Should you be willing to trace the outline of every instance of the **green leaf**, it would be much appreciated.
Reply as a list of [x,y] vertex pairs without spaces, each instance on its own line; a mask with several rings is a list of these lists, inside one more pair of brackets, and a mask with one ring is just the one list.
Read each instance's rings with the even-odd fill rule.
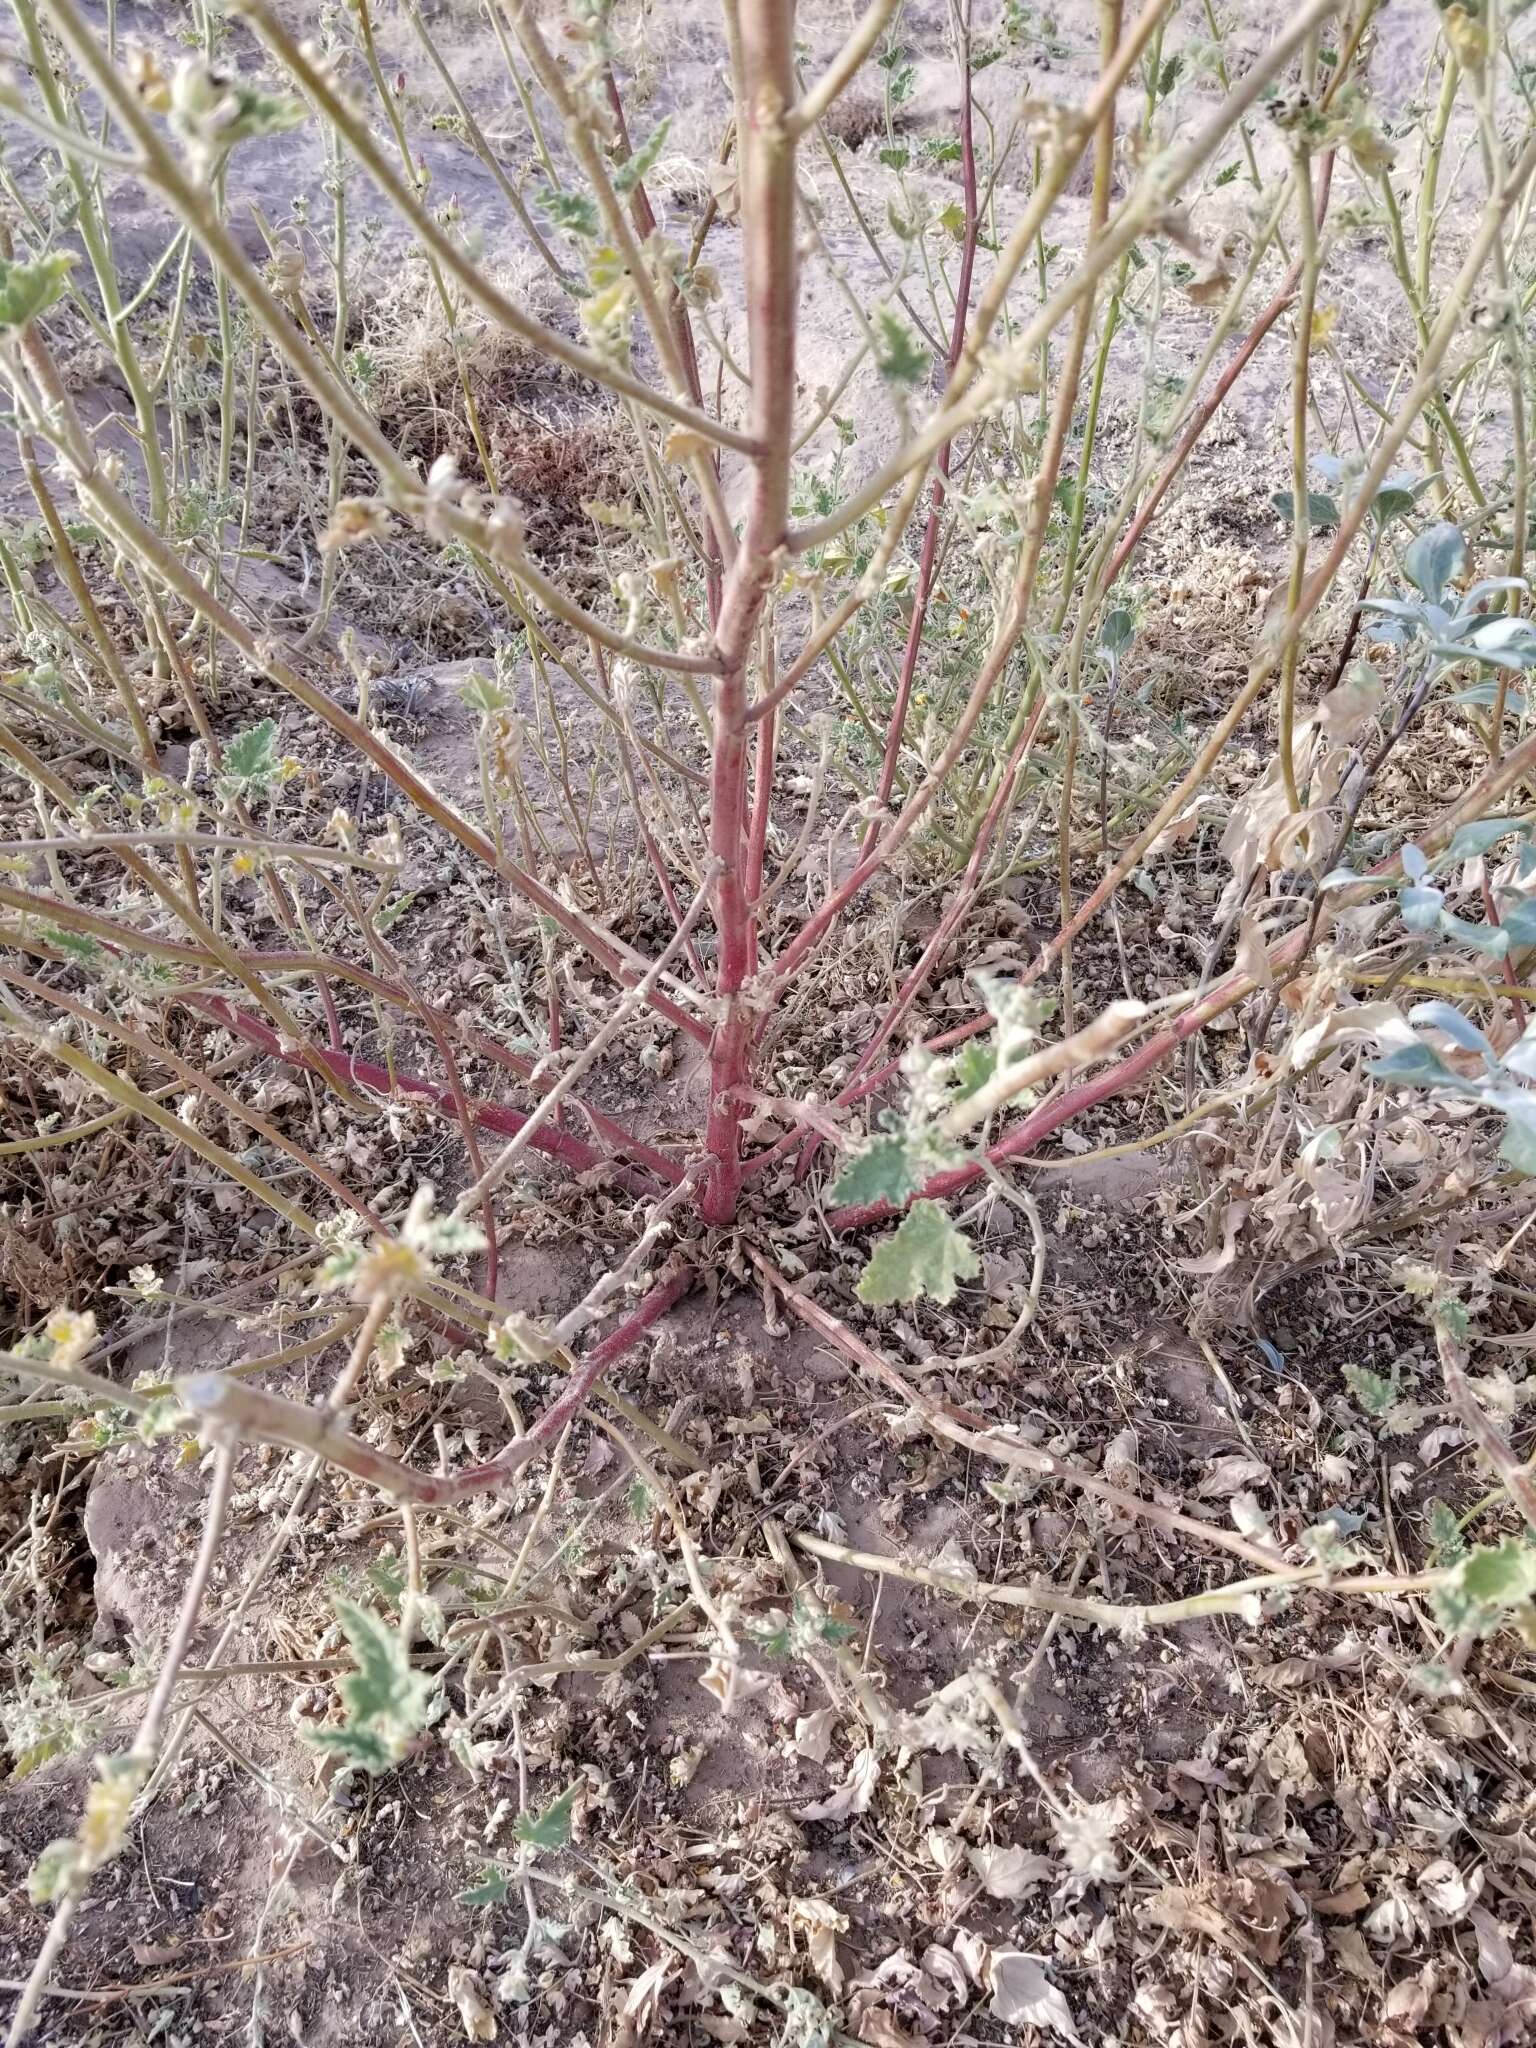
[[885,167],[897,172],[905,170],[910,162],[910,153],[905,147],[890,147],[879,151],[879,160]]
[[1523,1175],[1536,1177],[1536,1124],[1522,1117],[1510,1116],[1506,1121],[1499,1149],[1501,1161]]
[[831,1192],[831,1200],[838,1204],[863,1204],[884,1201],[898,1207],[921,1188],[929,1172],[909,1137],[894,1134],[874,1138],[862,1151],[846,1163]]
[[1394,519],[1405,516],[1413,509],[1419,497],[1439,477],[1437,472],[1432,476],[1417,478],[1403,472],[1386,478],[1374,497],[1370,509],[1371,515],[1379,528],[1383,528]]
[[1508,934],[1513,944],[1524,946],[1536,944],[1536,902],[1526,896],[1506,901],[1501,908],[1501,926]]
[[595,203],[584,195],[545,188],[538,196],[539,207],[553,226],[573,236],[595,240],[599,232],[599,221]]
[[244,140],[286,132],[303,123],[306,117],[305,103],[297,97],[271,95],[254,88],[237,84],[234,89],[234,107],[228,118],[220,118],[217,130],[217,143],[221,149],[227,149]]
[[1395,1381],[1361,1367],[1348,1365],[1342,1370],[1345,1382],[1367,1413],[1378,1416],[1383,1415],[1392,1407],[1397,1397]]
[[972,1245],[938,1203],[925,1199],[915,1203],[894,1236],[877,1246],[855,1290],[862,1302],[877,1306],[911,1301],[925,1295],[942,1304],[953,1299],[959,1280],[974,1278],[980,1271],[980,1260]]
[[1408,1012],[1410,1022],[1417,1025],[1427,1024],[1441,1031],[1460,1048],[1478,1054],[1491,1066],[1495,1058],[1493,1047],[1483,1032],[1451,1004],[1443,1000],[1437,999],[1417,1003]]
[[387,1605],[398,1608],[407,1583],[407,1575],[401,1560],[394,1557],[379,1557],[365,1568],[364,1577],[369,1585]]
[[508,1896],[512,1882],[511,1876],[493,1865],[488,1865],[475,1884],[458,1895],[458,1903],[472,1907],[490,1906],[501,1903]]
[[335,1600],[336,1615],[359,1664],[357,1670],[342,1677],[338,1687],[347,1716],[343,1726],[311,1731],[309,1740],[374,1774],[400,1761],[423,1726],[435,1684],[429,1675],[412,1670],[406,1637],[370,1611],[342,1599]]
[[1129,647],[1134,637],[1135,627],[1135,615],[1127,608],[1117,607],[1105,616],[1099,632],[1099,645],[1106,653],[1117,657]]
[[81,1856],[80,1845],[72,1838],[60,1838],[47,1843],[28,1873],[27,1880],[28,1896],[34,1905],[49,1904],[60,1896],[77,1870]]
[[224,786],[233,793],[242,796],[264,794],[277,778],[279,765],[276,753],[277,723],[268,717],[255,726],[235,736],[223,750],[221,774]]
[[1440,930],[1496,960],[1507,957],[1511,944],[1511,934],[1501,926],[1494,926],[1461,918],[1446,912],[1439,918]]
[[915,389],[927,379],[931,365],[931,354],[919,346],[910,329],[887,307],[878,307],[873,315],[876,334],[875,361],[881,375],[889,382]]
[[659,122],[643,145],[622,164],[615,167],[612,174],[613,185],[620,194],[628,195],[653,169],[665,144],[670,130],[672,117],[668,115]]
[[1404,923],[1411,930],[1422,932],[1438,931],[1443,911],[1444,896],[1442,891],[1432,886],[1406,886],[1399,893],[1399,909]]
[[489,715],[505,708],[513,701],[499,683],[475,671],[458,686],[458,695],[468,707],[484,715]]
[[306,1732],[306,1738],[316,1749],[336,1755],[343,1764],[364,1769],[372,1775],[382,1775],[401,1759],[393,1747],[382,1737],[366,1727],[322,1727]]
[[1484,854],[1501,839],[1512,833],[1525,834],[1529,828],[1527,820],[1504,817],[1475,820],[1460,827],[1454,835],[1447,850],[1447,858],[1453,861],[1471,858]]
[[[1336,501],[1328,495],[1309,491],[1307,495],[1307,513],[1309,526],[1319,531],[1336,527],[1339,522],[1339,510]],[[1294,497],[1291,491],[1277,491],[1271,494],[1271,503],[1284,519],[1291,522],[1294,518]]]
[[1451,1508],[1441,1499],[1433,1499],[1427,1504],[1426,1519],[1427,1534],[1436,1566],[1454,1562],[1464,1554],[1466,1547],[1462,1536],[1459,1519]]
[[949,1064],[949,1073],[956,1101],[965,1100],[991,1079],[997,1068],[997,1048],[993,1042],[973,1040],[954,1055]]
[[1424,529],[1410,544],[1403,554],[1403,570],[1430,603],[1439,603],[1449,582],[1464,567],[1466,556],[1465,541],[1458,527],[1448,522],[1440,522]]
[[99,960],[103,950],[100,942],[91,935],[45,926],[40,936],[80,966],[93,965]]
[[1449,1633],[1487,1635],[1515,1609],[1525,1607],[1536,1593],[1536,1545],[1511,1536],[1498,1545],[1479,1545],[1470,1550],[1452,1567],[1446,1581],[1430,1597],[1435,1617]]
[[1367,1072],[1374,1077],[1401,1084],[1439,1085],[1454,1080],[1454,1076],[1437,1054],[1427,1043],[1418,1040],[1414,1045],[1400,1047],[1384,1057],[1367,1063]]
[[1536,1548],[1523,1539],[1507,1538],[1497,1546],[1479,1545],[1471,1551],[1458,1568],[1462,1588],[1470,1597],[1486,1605],[1508,1606],[1536,1595]]
[[535,1816],[519,1815],[514,1825],[514,1832],[519,1840],[538,1851],[556,1851],[565,1847],[570,1840],[573,1808],[583,1783],[579,1780]]
[[376,914],[375,925],[380,934],[386,933],[407,913],[417,900],[417,892],[411,891],[395,897]]
[[24,328],[63,296],[68,272],[77,259],[72,253],[58,252],[31,262],[0,261],[0,336]]

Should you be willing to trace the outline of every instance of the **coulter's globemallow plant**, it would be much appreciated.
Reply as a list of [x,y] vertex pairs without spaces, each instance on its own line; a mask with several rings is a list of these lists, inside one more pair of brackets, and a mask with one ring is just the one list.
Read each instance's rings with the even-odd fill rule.
[[[44,580],[10,534],[1,551],[19,653],[0,740],[37,827],[3,849],[0,1003],[14,1051],[105,1112],[20,1142],[42,1150],[127,1119],[164,1135],[273,1216],[278,1251],[348,1300],[318,1334],[222,1372],[134,1392],[92,1373],[89,1316],[53,1316],[7,1364],[152,1434],[195,1424],[215,1448],[202,1547],[134,1745],[102,1766],[79,1836],[55,1845],[34,1878],[56,1915],[10,2034],[28,2034],[78,1902],[181,1737],[174,1710],[244,1444],[284,1445],[308,1457],[296,1493],[205,1662],[215,1667],[330,1466],[400,1502],[412,1558],[414,1517],[506,1483],[571,1420],[709,1264],[756,1282],[937,1434],[1002,1467],[1061,1480],[1243,1561],[1248,1577],[1194,1598],[1124,1609],[1035,1587],[1027,1604],[1115,1627],[1250,1610],[1277,1588],[1439,1588],[1474,1632],[1530,1596],[1519,1560],[1394,1576],[1330,1550],[1302,1562],[1122,1489],[915,1385],[797,1280],[809,1232],[879,1226],[857,1289],[866,1308],[951,1299],[981,1268],[961,1195],[1037,1211],[1006,1171],[1087,1111],[1140,1088],[1230,1011],[1254,1032],[1249,1072],[1177,1117],[1168,1136],[1340,1053],[1343,991],[1426,979],[1379,924],[1356,947],[1339,921],[1387,891],[1418,937],[1499,959],[1531,940],[1521,865],[1473,931],[1439,885],[1511,836],[1536,757],[1518,687],[1536,638],[1524,621],[1529,280],[1520,264],[1536,151],[1495,0],[1443,13],[1435,110],[1389,135],[1367,97],[1375,0],[1310,0],[1264,19],[1259,55],[1232,61],[1214,9],[1174,48],[1175,0],[1101,0],[1098,74],[1079,101],[987,110],[979,85],[1021,27],[951,0],[955,133],[908,141],[914,74],[896,0],[875,0],[817,68],[785,0],[725,0],[717,161],[679,167],[666,121],[631,130],[614,8],[578,6],[562,32],[527,0],[492,0],[488,15],[528,130],[529,170],[504,162],[415,0],[391,17],[447,136],[484,170],[517,227],[515,265],[433,189],[373,0],[351,0],[303,42],[265,0],[225,10],[192,0],[181,53],[102,42],[73,0],[11,0],[32,76],[0,86],[6,117],[57,169],[43,192],[6,164],[0,346]],[[1231,702],[1147,776],[1115,736],[1135,693],[1135,553],[1234,383],[1271,332],[1290,333],[1288,574]],[[478,805],[441,795],[390,733],[353,643],[354,711],[321,649],[357,578],[406,543],[471,586],[498,650],[463,692],[476,727]],[[1238,727],[1272,711],[1275,754],[1228,822],[1229,885],[1207,974],[1176,992],[1133,985],[1095,1016],[1076,1014],[1073,942],[1187,832]],[[563,1377],[554,1399],[497,1457],[436,1473],[384,1456],[345,1417],[414,1332]],[[634,495],[588,505],[601,576],[540,553],[512,480],[492,375],[501,349],[597,392]],[[459,443],[424,463],[391,439],[380,348],[352,306],[358,180],[377,192],[415,252]],[[500,1210],[530,1155],[626,1209],[629,1246],[550,1328],[498,1300]],[[437,1118],[465,1158],[455,1198],[392,1200],[240,1085],[234,1054],[304,1081],[336,1127]],[[1059,926],[1016,975],[976,974],[973,1017],[915,1044],[920,1007],[998,879],[1048,860],[1059,875]],[[1449,680],[1484,735],[1487,765],[1414,833],[1356,829],[1386,758]],[[428,996],[408,925],[413,871],[458,863],[499,936],[501,1008]],[[1340,356],[1329,268],[1364,222],[1386,237],[1412,340],[1381,381]],[[310,626],[296,638],[253,624],[238,566],[285,460],[314,545]],[[409,1648],[354,1607],[342,1619],[361,1666],[345,1738],[362,1768],[398,1761],[426,1711]],[[234,221],[240,153],[303,126],[322,137],[328,216],[272,227],[262,265]],[[823,228],[845,205],[881,276],[840,374],[813,386],[801,320],[805,272],[840,277]],[[941,896],[936,924],[872,1013],[840,978],[879,891],[918,878]],[[1529,1066],[1436,1004],[1417,1019],[1488,1058],[1470,1081],[1400,1031],[1382,1079],[1480,1092],[1523,1134]],[[684,1051],[696,1127],[648,1136],[603,1106],[603,1070],[636,1037],[656,1072]],[[371,819],[341,806],[317,832],[300,801],[318,738],[389,792]],[[167,244],[147,276],[124,276],[114,251],[113,192],[130,179],[157,198]],[[60,349],[84,337],[126,393],[129,449],[87,424]],[[571,778],[574,705],[634,862],[621,890]],[[746,1636],[670,1511],[728,1704]],[[339,1345],[346,1360],[316,1406],[253,1386],[252,1377]],[[840,395],[871,368],[899,432],[873,461]],[[1169,386],[1161,313],[1180,292],[1205,322],[1198,359]],[[1129,432],[1105,454],[1111,387],[1129,337],[1145,350]],[[870,136],[892,184],[883,222],[853,189],[848,141]],[[1447,137],[1464,122],[1483,195],[1436,195]],[[1249,195],[1240,264],[1203,218],[1224,187]],[[1327,630],[1342,647],[1311,710],[1302,656]],[[1354,655],[1390,614],[1404,647],[1391,674]],[[711,244],[740,250],[739,318]],[[235,682],[265,715],[235,730],[225,707]],[[1510,456],[1483,482],[1501,419]],[[685,236],[663,186],[697,209]]]

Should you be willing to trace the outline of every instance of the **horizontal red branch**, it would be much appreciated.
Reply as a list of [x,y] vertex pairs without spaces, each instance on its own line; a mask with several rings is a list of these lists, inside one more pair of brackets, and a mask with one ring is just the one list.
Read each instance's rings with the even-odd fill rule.
[[603,1374],[688,1291],[696,1277],[695,1269],[685,1266],[656,1284],[626,1320],[574,1366],[559,1393],[525,1434],[513,1440],[495,1458],[457,1473],[423,1473],[388,1456],[341,1427],[333,1413],[264,1391],[226,1373],[202,1373],[176,1381],[177,1396],[211,1433],[221,1437],[273,1443],[312,1453],[398,1500],[424,1507],[443,1506],[506,1484],[544,1446],[556,1440],[584,1406]]
[[[388,1097],[402,1094],[427,1103],[457,1121],[457,1109],[451,1089],[397,1068],[393,1070],[346,1053],[312,1046],[290,1050],[274,1030],[223,997],[189,993],[181,998],[241,1037],[296,1069],[319,1065],[339,1079]],[[625,1165],[617,1154],[622,1151],[668,1185],[677,1185],[682,1172],[666,1155],[624,1134],[612,1153],[601,1151],[551,1123],[533,1133],[532,1146],[581,1173],[609,1167],[633,1193],[654,1194],[654,1185]],[[476,1096],[464,1098],[474,1125],[511,1138],[519,1134],[529,1120],[526,1115]]]

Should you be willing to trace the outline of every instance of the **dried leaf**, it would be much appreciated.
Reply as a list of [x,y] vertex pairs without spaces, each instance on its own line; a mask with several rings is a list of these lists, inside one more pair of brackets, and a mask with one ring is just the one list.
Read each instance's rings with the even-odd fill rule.
[[1234,963],[1238,971],[1266,990],[1274,988],[1274,974],[1270,964],[1262,930],[1255,913],[1250,909],[1244,911],[1240,922],[1239,935],[1234,957]]
[[841,1998],[845,1976],[836,1951],[836,1935],[847,1930],[849,1923],[846,1915],[836,1910],[826,1900],[794,1898],[789,1904],[789,1925],[804,1934],[807,1952],[813,1967],[826,1985],[834,2001]]
[[1056,1867],[1051,1859],[1018,1846],[996,1848],[974,1847],[969,1850],[969,1860],[986,1893],[992,1898],[1011,1901],[1019,1899],[1036,1886],[1052,1881],[1056,1874]]
[[1236,1256],[1238,1234],[1250,1211],[1251,1205],[1245,1201],[1234,1201],[1228,1204],[1222,1220],[1222,1243],[1219,1250],[1199,1257],[1171,1261],[1176,1269],[1186,1274],[1197,1276],[1211,1275],[1221,1271],[1232,1264]]
[[668,1980],[679,1971],[680,1961],[672,1952],[665,1952],[657,1961],[644,1970],[630,1987],[621,2009],[621,2016],[628,2024],[625,2033],[626,2038],[633,2040],[650,2032],[656,2020],[662,1992]]
[[1041,1959],[1018,1951],[993,1951],[988,1969],[992,1994],[990,2012],[1006,2024],[1035,2026],[1073,2042],[1079,2039],[1072,2013],[1063,1994],[1048,1981]]
[[1217,1498],[1230,1497],[1251,1486],[1268,1484],[1272,1477],[1269,1465],[1257,1458],[1240,1454],[1230,1454],[1210,1461],[1205,1476],[1196,1490],[1201,1498]]
[[984,1987],[990,1952],[989,1945],[981,1936],[969,1930],[961,1929],[954,1935],[953,1951],[971,1983],[979,1988]]
[[796,1719],[791,1746],[795,1753],[809,1761],[820,1763],[826,1758],[836,1721],[836,1710],[830,1706]]
[[486,2000],[483,1981],[476,1972],[458,1965],[449,1967],[447,1982],[448,1997],[457,2006],[466,2039],[477,2042],[495,2041],[498,2024]]
[[931,1944],[925,1951],[921,1960],[921,1967],[925,1978],[942,1989],[944,1996],[944,2010],[953,2005],[963,2005],[970,1996],[966,1973],[954,1954],[937,1944]]
[[797,1810],[796,1817],[803,1820],[843,1820],[866,1811],[870,1805],[879,1776],[879,1760],[874,1750],[866,1746],[854,1759],[843,1782],[826,1799]]

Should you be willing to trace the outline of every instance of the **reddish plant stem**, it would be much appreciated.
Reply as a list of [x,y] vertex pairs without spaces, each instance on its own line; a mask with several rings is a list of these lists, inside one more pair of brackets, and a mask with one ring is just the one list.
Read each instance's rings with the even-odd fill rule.
[[[1235,356],[1219,377],[1209,396],[1198,406],[1112,558],[1099,584],[1106,593],[1120,574],[1198,441],[1264,340],[1289,305],[1300,279],[1303,263],[1300,257],[1291,265],[1275,295],[1259,315]],[[1334,154],[1330,149],[1320,160],[1316,214],[1319,233],[1324,225],[1329,202]]]
[[[944,956],[962,919],[974,903],[984,865],[998,824],[1008,808],[1016,779],[1032,746],[1047,704],[1044,692],[1024,726],[977,836],[964,876],[930,941],[896,996],[836,1100],[837,1106],[854,1099],[858,1082],[905,1017]],[[796,1180],[805,1178],[821,1139],[814,1131],[803,1146],[796,1170]]]
[[[882,810],[888,803],[894,786],[912,689],[921,651],[942,525],[942,512],[950,466],[952,442],[946,440],[936,453],[929,511],[919,559],[918,579],[896,692],[888,723],[877,793]],[[960,133],[965,221],[945,379],[947,384],[953,377],[965,339],[979,225],[978,185],[973,135],[973,95],[969,55],[969,0],[962,12],[958,50],[960,85]],[[878,837],[878,818],[871,818],[861,852],[867,855]]]
[[746,774],[748,754],[748,665],[777,554],[787,533],[795,390],[795,336],[798,277],[794,143],[783,119],[795,98],[793,9],[778,0],[745,0],[738,15],[742,75],[738,122],[751,388],[751,438],[767,452],[753,460],[752,489],[742,543],[725,589],[717,634],[722,666],[715,686],[709,851],[720,865],[715,898],[718,957],[715,990],[719,1005],[710,1054],[710,1097],[705,1142],[708,1170],[699,1211],[709,1225],[726,1226],[735,1216],[741,1182],[740,1131],[745,1108],[737,1091],[749,1083],[753,1016],[743,991],[754,970],[754,916],[746,885],[750,848]]
[[[676,929],[683,927],[684,915],[664,860],[647,823],[627,731],[621,717],[617,717],[615,728],[621,766],[630,798],[630,808],[640,834],[643,846]],[[708,987],[708,980],[692,934],[686,939],[686,954],[701,992]],[[602,692],[612,701],[609,673],[599,644],[591,640],[590,645]]]
[[[404,1093],[458,1117],[453,1091],[412,1074],[389,1069],[358,1057],[310,1047],[306,1056],[288,1049],[278,1033],[221,996],[186,993],[180,999],[284,1063],[300,1067],[319,1063],[341,1078],[385,1096]],[[608,1167],[630,1191],[650,1197],[656,1192],[654,1184],[610,1154],[599,1151],[573,1135],[546,1128],[536,1132],[530,1143],[580,1173]],[[476,1126],[506,1136],[516,1136],[528,1118],[504,1106],[475,1097],[463,1097],[463,1107]],[[645,1161],[673,1185],[681,1176],[676,1166],[657,1153]],[[627,1150],[640,1151],[637,1141],[628,1141]]]
[[774,772],[777,752],[777,717],[771,713],[757,727],[754,782],[745,887],[748,901],[753,910],[750,936],[753,973],[757,970],[759,937],[757,915],[762,889]]
[[[669,284],[667,309],[688,394],[699,411],[705,410],[696,343],[686,303]],[[712,630],[718,623],[722,591],[720,552],[710,522],[706,517],[701,523],[704,553],[707,613]],[[616,162],[625,163],[633,153],[622,98],[611,64],[605,65],[605,89],[617,132]],[[642,179],[635,182],[630,195],[630,214],[638,240],[644,245],[656,231],[657,221]],[[718,480],[722,471],[717,451],[707,456]]]
[[209,1373],[176,1382],[178,1396],[214,1435],[269,1442],[312,1453],[398,1500],[422,1507],[442,1507],[507,1484],[541,1448],[557,1438],[585,1405],[599,1379],[689,1290],[696,1276],[693,1268],[684,1267],[656,1285],[627,1319],[573,1368],[562,1390],[524,1435],[514,1440],[494,1459],[455,1474],[423,1474],[390,1458],[339,1427],[333,1414],[273,1395],[226,1376]]
[[[1075,1117],[1128,1089],[1210,1021],[1251,991],[1255,983],[1241,973],[1224,982],[1176,1022],[1098,1076],[1047,1101],[1020,1122],[1005,1138],[987,1149],[986,1160],[996,1166],[1025,1155]],[[827,1226],[838,1232],[859,1228],[899,1213],[891,1204],[882,1202],[844,1207],[828,1212]],[[976,1160],[933,1177],[920,1193],[924,1198],[940,1200],[982,1177],[986,1167]]]
[[[418,1008],[435,1023],[456,1034],[468,1048],[541,1093],[552,1083],[534,1075],[534,1065],[452,1013],[418,1003],[406,989],[341,958],[297,952],[244,949],[235,957],[258,971],[324,973],[351,984],[398,1009]],[[97,936],[116,957],[133,950],[194,965],[219,965],[203,948],[188,943],[136,934],[131,949],[121,943],[122,928],[99,914],[0,884],[0,904]],[[638,1139],[591,1105],[576,1099],[573,1104],[617,1155],[628,1157],[670,1185],[677,1185],[683,1170],[668,1155]],[[7,941],[50,959],[58,957],[54,951],[29,942],[20,932],[11,932]],[[181,999],[193,1004],[202,1000],[201,990],[182,991]]]

